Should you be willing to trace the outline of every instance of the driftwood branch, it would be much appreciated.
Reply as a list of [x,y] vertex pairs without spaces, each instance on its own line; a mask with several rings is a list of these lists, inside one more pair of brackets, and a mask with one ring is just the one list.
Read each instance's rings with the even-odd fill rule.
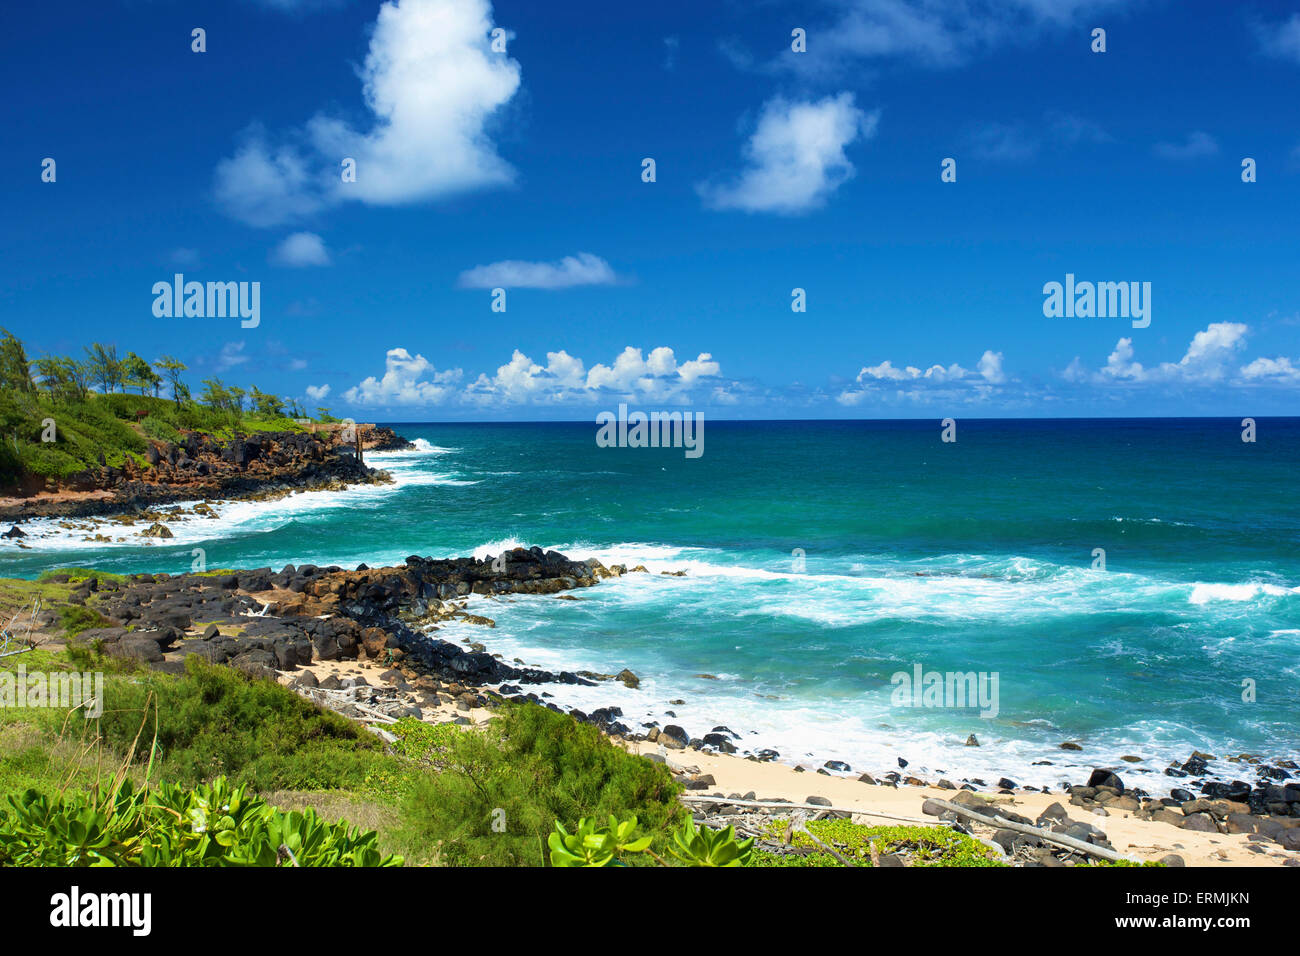
[[1042,841],[1056,844],[1084,854],[1094,856],[1114,862],[1133,861],[1133,857],[1127,857],[1115,851],[1100,847],[1075,838],[1051,832],[1041,828],[1006,820],[1000,817],[993,817],[973,811],[961,805],[931,797],[931,802],[960,816],[991,827],[1006,829],[1032,836]]
[[699,796],[689,793],[683,793],[678,797],[682,802],[720,804],[779,810],[803,809],[808,810],[846,813],[891,820],[902,821],[919,825],[947,827],[947,822],[900,815],[868,811],[857,808],[815,805],[803,803],[775,802],[736,799],[707,796]]
[[[794,815],[792,822],[793,832],[801,833],[806,836],[816,845],[831,855],[844,866],[853,867],[858,866],[842,855],[832,847],[814,835],[808,828],[802,812]],[[873,866],[878,864],[878,855],[873,841],[871,845]]]

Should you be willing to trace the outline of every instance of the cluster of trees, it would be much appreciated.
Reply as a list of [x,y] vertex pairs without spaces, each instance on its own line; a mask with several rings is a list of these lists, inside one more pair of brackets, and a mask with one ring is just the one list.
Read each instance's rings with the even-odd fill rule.
[[[190,389],[181,377],[188,367],[173,356],[165,355],[150,363],[132,351],[120,358],[114,344],[94,343],[84,349],[85,357],[47,356],[29,361],[21,341],[8,331],[0,328],[0,387],[23,393],[37,393],[44,390],[53,402],[86,401],[93,389],[105,394],[138,390],[140,395],[152,394],[156,399],[162,386],[167,383],[177,406],[193,400]],[[214,409],[240,415],[247,411],[268,417],[305,417],[305,411],[297,401],[284,399],[256,388],[246,389],[224,383],[219,377],[204,379],[199,401]]]

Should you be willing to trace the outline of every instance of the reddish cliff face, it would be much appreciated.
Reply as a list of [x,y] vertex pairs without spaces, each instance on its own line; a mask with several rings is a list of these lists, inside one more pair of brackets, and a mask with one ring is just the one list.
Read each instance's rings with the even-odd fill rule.
[[57,487],[30,488],[22,495],[0,500],[0,519],[17,520],[40,516],[79,516],[107,514],[170,501],[236,497],[268,491],[388,480],[385,474],[366,467],[358,459],[355,438],[360,436],[362,449],[389,450],[412,446],[389,429],[358,424],[352,434],[345,433],[343,426],[319,427],[314,432],[265,432],[242,435],[225,442],[207,434],[187,433],[183,442],[150,442],[144,467],[129,460],[122,469],[105,465],[72,476]]

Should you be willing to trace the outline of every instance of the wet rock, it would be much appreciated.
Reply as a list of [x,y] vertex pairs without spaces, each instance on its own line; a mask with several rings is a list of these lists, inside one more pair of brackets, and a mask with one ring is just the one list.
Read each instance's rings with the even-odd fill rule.
[[1124,792],[1124,786],[1121,780],[1116,774],[1109,770],[1105,769],[1094,769],[1089,778],[1087,786],[1094,788],[1105,786],[1111,788],[1120,793]]
[[690,740],[689,736],[683,728],[677,725],[671,724],[660,729],[658,742],[672,749],[684,749]]

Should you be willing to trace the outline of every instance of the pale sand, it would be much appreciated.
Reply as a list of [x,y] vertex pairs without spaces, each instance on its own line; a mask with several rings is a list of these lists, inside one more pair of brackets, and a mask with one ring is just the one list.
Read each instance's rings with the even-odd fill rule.
[[[856,815],[854,821],[875,825],[920,821],[933,825],[934,818],[923,815],[922,804],[927,797],[951,801],[954,791],[930,787],[872,785],[860,782],[856,778],[795,771],[794,767],[774,762],[762,763],[741,757],[686,749],[663,751],[671,767],[714,776],[716,785],[698,794],[755,794],[757,798],[780,798],[800,803],[812,795],[828,798],[835,807],[907,818],[899,821]],[[1127,811],[1111,810],[1105,818],[1070,804],[1068,794],[1020,791],[1011,796],[985,791],[980,794],[1025,817],[1036,819],[1050,804],[1060,802],[1074,819],[1103,829],[1117,852],[1142,860],[1157,860],[1170,852],[1180,855],[1188,866],[1281,866],[1289,855],[1276,844],[1258,842],[1265,852],[1253,852],[1245,834],[1213,834],[1179,829],[1167,823],[1139,820]],[[317,662],[308,667],[320,681],[329,676],[362,677],[373,686],[384,686],[379,675],[390,667],[354,661]],[[476,726],[481,726],[493,716],[490,709],[476,708],[466,712],[444,702],[435,709],[422,705],[425,720],[434,724],[465,716]],[[644,741],[615,740],[633,753],[659,754],[659,745]],[[298,671],[281,675],[284,682],[291,683]]]

